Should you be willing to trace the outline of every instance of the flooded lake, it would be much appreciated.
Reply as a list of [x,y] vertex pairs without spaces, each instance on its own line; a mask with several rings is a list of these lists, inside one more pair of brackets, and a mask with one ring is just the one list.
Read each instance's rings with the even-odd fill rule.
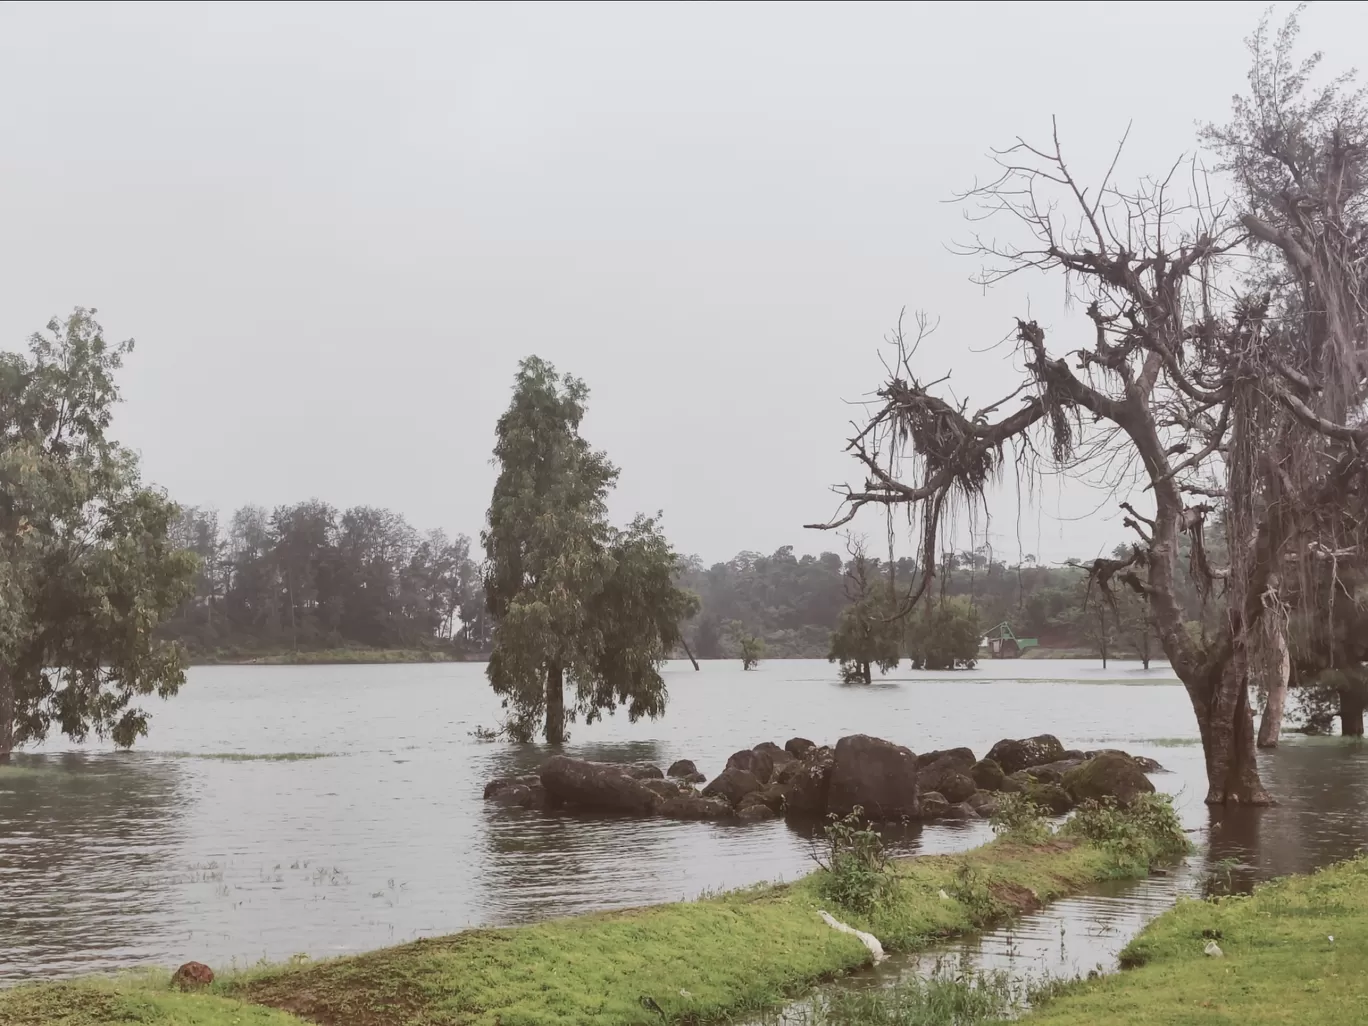
[[[179,698],[154,705],[150,736],[129,754],[56,742],[0,771],[0,982],[197,959],[217,966],[348,952],[456,930],[697,896],[705,891],[798,876],[812,869],[809,838],[779,822],[743,825],[580,818],[495,808],[480,799],[487,778],[538,764],[544,748],[476,741],[470,731],[497,723],[500,711],[478,663],[395,666],[194,668]],[[1264,780],[1283,805],[1212,818],[1201,802],[1205,784],[1195,724],[1185,693],[1166,667],[1143,672],[1137,664],[1042,660],[991,662],[963,674],[897,672],[869,687],[843,687],[825,661],[771,661],[746,674],[737,663],[670,664],[668,716],[630,725],[624,716],[571,728],[570,754],[599,759],[694,760],[711,776],[734,750],[799,735],[824,743],[858,731],[885,737],[920,751],[967,744],[981,754],[1000,737],[1052,732],[1069,748],[1119,747],[1156,758],[1172,772],[1154,777],[1159,789],[1176,794],[1183,818],[1209,853],[1183,872],[1189,884],[1216,869],[1234,887],[1349,856],[1368,843],[1368,747],[1331,740],[1294,739],[1263,761]],[[929,825],[896,841],[901,852],[960,851],[990,837],[986,823]],[[1172,898],[1178,877],[1141,887],[1115,909],[1117,935],[1133,930]],[[1071,965],[1093,956],[1052,919],[1017,927],[1063,947]]]

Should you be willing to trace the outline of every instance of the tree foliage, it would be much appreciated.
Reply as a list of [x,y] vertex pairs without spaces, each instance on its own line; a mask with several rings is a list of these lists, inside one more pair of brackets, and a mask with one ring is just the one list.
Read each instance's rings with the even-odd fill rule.
[[[542,727],[550,744],[564,740],[564,723],[581,717],[589,722],[623,704],[632,719],[663,714],[667,695],[659,664],[679,640],[679,623],[696,610],[696,599],[674,584],[679,561],[660,529],[658,518],[639,517],[625,530],[614,529],[607,520],[606,499],[619,473],[603,453],[593,449],[579,432],[589,391],[581,380],[560,374],[547,362],[531,356],[520,364],[511,404],[496,426],[495,458],[499,468],[483,537],[487,559],[484,580],[488,609],[495,622],[488,676],[509,714],[504,729],[515,739],[529,740]],[[572,687],[572,701],[565,704],[565,685]]]
[[909,614],[907,625],[907,648],[910,661],[915,669],[942,670],[973,667],[978,657],[982,635],[977,611],[963,596],[931,602]]
[[307,650],[353,647],[481,651],[485,633],[484,603],[468,537],[449,538],[443,531],[419,533],[402,516],[385,509],[360,506],[343,511],[313,499],[268,510],[250,505],[235,511],[224,530],[216,510],[192,508],[183,509],[171,528],[175,544],[199,557],[194,593],[162,628],[163,635],[181,640],[194,653],[223,656],[289,648]]
[[29,355],[0,353],[0,760],[8,759],[12,746],[42,740],[54,728],[77,741],[92,733],[126,747],[146,732],[147,714],[133,701],[143,695],[174,696],[184,678],[180,651],[153,638],[157,625],[188,593],[195,570],[195,557],[173,545],[170,532],[177,508],[161,494],[140,484],[136,456],[107,436],[118,394],[115,375],[133,343],[107,344],[92,311],[77,309],[68,319],[54,321],[30,340]]
[[[1145,596],[1159,641],[1189,695],[1204,741],[1210,804],[1268,802],[1255,761],[1250,683],[1287,660],[1286,625],[1293,609],[1324,616],[1333,591],[1318,592],[1310,565],[1362,561],[1368,536],[1368,429],[1361,416],[1368,393],[1364,364],[1368,276],[1368,105],[1342,78],[1312,89],[1316,60],[1294,63],[1295,16],[1272,41],[1265,21],[1253,38],[1249,95],[1237,100],[1231,124],[1206,133],[1236,186],[1232,204],[1217,203],[1203,185],[1186,190],[1176,171],[1123,189],[1112,177],[1116,162],[1099,183],[1080,182],[1065,157],[1057,129],[1043,146],[1021,142],[996,154],[1000,176],[969,195],[1005,234],[976,237],[964,248],[982,262],[981,284],[991,286],[1022,272],[1056,274],[1083,313],[1085,345],[1059,353],[1051,350],[1044,325],[1023,317],[1013,330],[1024,375],[1018,387],[974,410],[919,374],[917,350],[931,323],[922,318],[915,338],[896,332],[890,370],[848,448],[860,465],[861,483],[841,489],[843,511],[821,528],[841,527],[867,506],[908,512],[920,550],[920,574],[900,601],[913,606],[929,593],[950,515],[956,507],[982,505],[986,487],[1012,466],[1028,469],[1043,461],[1062,471],[1090,471],[1120,490],[1139,479],[1144,508],[1120,504],[1138,541],[1126,558],[1093,560],[1088,571],[1107,602],[1123,587]],[[1192,574],[1205,595],[1224,582],[1224,616],[1208,631],[1190,632],[1180,593],[1180,554],[1185,540]],[[1229,540],[1229,566],[1213,566],[1204,540],[1209,523],[1221,523]]]
[[850,558],[844,571],[846,594],[849,604],[840,613],[829,643],[828,661],[839,662],[841,677],[847,683],[871,683],[871,668],[876,665],[884,674],[898,665],[901,656],[903,623],[899,616],[892,581],[880,572],[878,561],[867,556],[861,544],[852,541]]

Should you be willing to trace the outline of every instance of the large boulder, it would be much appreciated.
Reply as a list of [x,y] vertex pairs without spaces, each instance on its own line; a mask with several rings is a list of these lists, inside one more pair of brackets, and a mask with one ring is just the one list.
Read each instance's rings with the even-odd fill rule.
[[772,782],[761,789],[745,796],[738,805],[738,809],[757,803],[763,804],[777,814],[784,811],[786,789],[785,785],[776,781]]
[[764,742],[755,746],[753,750],[758,753],[763,752],[771,758],[773,769],[770,780],[785,766],[794,761],[796,757],[773,742]]
[[972,749],[964,747],[945,750],[935,750],[918,755],[917,760],[919,768],[927,767],[939,762],[950,761],[970,766],[976,762],[976,757]]
[[977,791],[966,800],[965,804],[972,808],[982,818],[990,818],[997,810],[997,798],[994,793],[986,791]]
[[804,769],[804,760],[792,759],[786,763],[777,767],[771,783],[775,783],[787,786]]
[[907,748],[879,738],[858,734],[841,738],[836,745],[827,798],[827,813],[843,817],[859,807],[867,819],[878,821],[919,818],[920,810],[916,755]]
[[965,821],[979,818],[977,811],[967,803],[950,804],[939,817],[944,820],[954,820]]
[[1144,773],[1166,772],[1161,764],[1152,758],[1130,754],[1119,750],[1098,750],[1085,753],[1085,758],[1092,759],[1104,754],[1117,754],[1125,756],[1136,762]]
[[552,807],[564,805],[590,810],[618,812],[644,816],[653,814],[660,804],[660,797],[641,781],[629,776],[621,765],[594,763],[563,756],[554,756],[541,766],[540,779],[545,790],[547,804]]
[[761,789],[762,783],[753,773],[747,770],[729,766],[702,790],[703,797],[719,797],[736,807],[745,796]]
[[672,798],[664,802],[659,809],[660,815],[668,818],[682,820],[725,820],[733,818],[734,810],[726,800],[719,798],[706,798],[695,795]]
[[762,784],[767,783],[770,779],[774,770],[774,761],[769,752],[752,749],[738,751],[731,756],[726,761],[725,769],[734,769],[749,772]]
[[942,818],[950,804],[939,792],[923,792],[920,796],[920,815],[923,820],[932,820]]
[[488,782],[484,790],[484,799],[506,807],[543,808],[545,804],[545,791],[539,774],[528,774],[519,776],[495,778]]
[[[776,785],[771,785],[763,791],[753,792],[743,798],[737,808],[738,817],[744,821],[753,821],[774,818],[782,809],[782,790]],[[763,815],[759,810],[763,810]]]
[[794,737],[787,741],[783,748],[797,759],[801,760],[805,758],[807,754],[817,747],[814,742],[808,739],[800,737]]
[[697,768],[693,760],[681,759],[671,764],[666,775],[671,778],[676,778],[684,780],[690,783],[703,783],[707,779]]
[[506,807],[535,808],[542,808],[545,803],[545,792],[539,781],[535,788],[519,783],[515,783],[498,791],[488,799],[498,805]]
[[673,778],[647,779],[640,781],[643,785],[664,800],[684,795],[691,795],[696,793],[691,785],[684,780]]
[[970,774],[974,765],[973,754],[969,749],[958,749],[942,754],[940,758],[929,763],[923,763],[918,770],[918,782],[921,789],[941,793],[951,805],[961,802],[980,788]]
[[641,780],[656,779],[662,779],[665,775],[659,767],[651,763],[645,762],[621,764],[622,771],[632,778]]
[[1121,805],[1128,805],[1140,794],[1153,793],[1155,789],[1137,762],[1126,754],[1119,752],[1104,752],[1070,770],[1063,778],[1063,787],[1075,802],[1111,799]]
[[1052,815],[1064,815],[1074,806],[1075,802],[1060,784],[1044,782],[1028,777],[1022,787],[1022,793],[1030,801]]
[[1019,774],[1034,778],[1039,781],[1058,784],[1062,782],[1065,774],[1079,765],[1085,760],[1079,759],[1064,759],[1058,761],[1030,767]]
[[1031,767],[1057,761],[1064,758],[1065,750],[1059,740],[1052,735],[1043,734],[1024,739],[1003,739],[993,746],[986,757],[997,762],[1008,776]]
[[540,791],[542,786],[539,774],[533,774],[493,778],[485,786],[483,796],[485,800],[495,800],[501,795],[515,788],[520,787],[527,789],[534,788]]
[[970,775],[980,790],[987,791],[1002,791],[1006,775],[1001,766],[993,759],[984,759],[975,763],[970,770]]
[[821,818],[827,814],[829,788],[835,760],[834,752],[828,746],[809,750],[785,786],[784,795],[784,806],[787,816]]

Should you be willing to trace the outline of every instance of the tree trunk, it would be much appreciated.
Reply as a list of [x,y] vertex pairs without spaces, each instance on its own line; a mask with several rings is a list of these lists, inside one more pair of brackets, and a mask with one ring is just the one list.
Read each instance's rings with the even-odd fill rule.
[[563,667],[558,663],[554,663],[547,667],[546,692],[546,716],[545,739],[549,745],[563,745],[565,736],[564,683]]
[[695,671],[699,671],[700,669],[699,665],[689,648],[686,641],[681,634],[680,637],[680,642]]
[[863,662],[861,665],[863,681],[867,685],[872,683],[871,663],[867,662]]
[[1209,786],[1206,803],[1210,805],[1270,805],[1273,801],[1262,786],[1257,767],[1253,713],[1248,694],[1247,657],[1237,646],[1236,654],[1226,659],[1219,667],[1209,670],[1207,678],[1190,684],[1185,681],[1199,725],[1204,750]]
[[1146,670],[1150,669],[1151,653],[1151,635],[1149,627],[1147,623],[1143,630],[1142,636],[1141,653],[1142,667]]
[[11,760],[14,738],[14,694],[12,682],[8,674],[0,669],[0,765],[8,764]]
[[1355,693],[1340,690],[1339,695],[1340,701],[1341,735],[1346,736],[1353,736],[1362,737],[1364,733],[1364,716],[1365,704],[1363,699]]
[[1105,614],[1105,607],[1099,604],[1100,644],[1100,648],[1102,664],[1102,668],[1106,669],[1108,656],[1107,645],[1107,634]]
[[1284,624],[1279,617],[1271,613],[1264,613],[1262,630],[1259,641],[1259,666],[1263,676],[1267,696],[1258,734],[1258,747],[1263,748],[1277,747],[1284,716],[1284,709],[1290,669],[1290,657]]

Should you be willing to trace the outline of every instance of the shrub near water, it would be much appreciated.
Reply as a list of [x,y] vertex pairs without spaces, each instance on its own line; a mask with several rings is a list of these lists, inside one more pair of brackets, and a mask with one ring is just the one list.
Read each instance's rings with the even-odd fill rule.
[[1061,828],[1061,834],[1080,838],[1100,846],[1115,856],[1117,876],[1135,876],[1155,862],[1180,858],[1189,852],[1190,845],[1169,797],[1157,794],[1144,794],[1136,797],[1128,806],[1122,807],[1111,801],[1083,803]]
[[881,838],[863,819],[863,808],[857,807],[844,818],[831,817],[831,821],[824,829],[824,855],[813,855],[823,872],[818,882],[818,892],[823,898],[851,912],[868,916],[896,898],[897,879]]

